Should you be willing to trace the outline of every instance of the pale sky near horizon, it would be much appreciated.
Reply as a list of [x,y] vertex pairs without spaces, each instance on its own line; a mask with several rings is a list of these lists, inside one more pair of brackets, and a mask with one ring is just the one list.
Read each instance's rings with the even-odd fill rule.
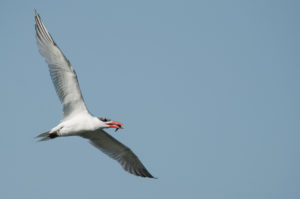
[[[222,1],[218,0],[208,1],[70,1],[59,0],[45,1],[30,0],[26,1],[2,0],[0,4],[0,87],[1,91],[0,116],[1,125],[0,142],[0,198],[6,199],[25,198],[35,199],[66,198],[126,198],[136,199],[169,198],[175,199],[190,198],[221,199],[300,199],[300,163],[299,158],[300,144],[300,96],[299,92],[300,78],[300,50],[299,1],[266,1]],[[105,116],[125,124],[125,129],[117,132],[107,130],[110,134],[133,150],[157,180],[136,177],[125,172],[120,165],[89,144],[86,140],[74,137],[57,139],[41,143],[35,141],[34,136],[57,125],[61,118],[61,106],[51,81],[46,63],[39,53],[36,45],[34,27],[34,7],[38,11],[52,36],[76,70],[83,95],[90,112],[98,116]]]

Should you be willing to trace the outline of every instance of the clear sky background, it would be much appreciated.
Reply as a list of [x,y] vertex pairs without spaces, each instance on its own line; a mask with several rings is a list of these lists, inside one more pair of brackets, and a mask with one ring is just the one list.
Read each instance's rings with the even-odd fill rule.
[[[300,198],[300,162],[299,158],[300,144],[300,96],[299,92],[300,78],[300,50],[299,1],[258,0],[254,1],[137,1],[67,1],[57,0],[47,1],[30,0],[26,1],[0,0],[0,87],[1,91],[0,116],[1,125],[0,140],[0,198],[6,199],[23,198],[37,199],[68,198],[100,198],[151,199],[156,198],[255,199]],[[50,129],[59,123],[62,115],[61,107],[50,78],[47,66],[37,49],[34,28],[34,7],[38,10],[46,26],[77,72],[83,95],[89,109],[94,115],[107,117],[125,124],[125,129],[116,133],[110,129],[108,132],[133,150],[140,158],[151,173],[159,179],[154,180],[136,177],[123,171],[118,163],[112,160],[82,139],[74,137],[57,139],[47,142],[39,143],[33,138],[38,134]]]

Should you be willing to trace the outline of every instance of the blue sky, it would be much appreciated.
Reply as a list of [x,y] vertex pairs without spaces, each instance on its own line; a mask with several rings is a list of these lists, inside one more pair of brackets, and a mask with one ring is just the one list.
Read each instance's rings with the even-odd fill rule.
[[[248,199],[284,198],[295,199],[300,197],[299,124],[300,114],[299,95],[300,53],[299,1],[93,1],[4,1],[0,2],[0,55],[1,122],[0,145],[0,198],[12,199],[17,198],[133,198],[165,198]],[[63,138],[43,143],[36,142],[34,136],[55,126],[61,119],[61,106],[52,84],[46,64],[38,52],[34,35],[34,7],[38,10],[46,26],[56,42],[71,62],[78,75],[80,85],[88,108],[94,115],[107,117],[125,123],[125,129],[116,133],[109,129],[110,134],[131,148],[140,158],[157,180],[136,177],[124,172],[118,164],[80,138]]]

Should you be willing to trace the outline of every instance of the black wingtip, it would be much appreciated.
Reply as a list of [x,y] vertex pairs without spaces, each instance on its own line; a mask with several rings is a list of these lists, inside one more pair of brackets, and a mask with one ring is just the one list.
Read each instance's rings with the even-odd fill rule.
[[153,179],[157,179],[159,178],[155,177],[152,176]]
[[159,178],[152,176],[150,173],[150,176],[144,176],[146,177],[154,179],[158,179]]
[[135,172],[134,174],[141,177],[148,178],[159,179],[157,178],[153,176],[152,177],[152,173],[151,175],[150,172],[145,168],[144,168],[139,172]]

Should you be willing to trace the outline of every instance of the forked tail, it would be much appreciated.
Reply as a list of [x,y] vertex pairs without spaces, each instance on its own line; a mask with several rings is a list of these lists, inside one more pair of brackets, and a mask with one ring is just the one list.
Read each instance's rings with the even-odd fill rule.
[[49,131],[42,133],[35,137],[40,140],[37,141],[45,141],[56,138],[57,136],[58,138],[58,136],[57,132],[54,132],[50,133],[50,131]]

